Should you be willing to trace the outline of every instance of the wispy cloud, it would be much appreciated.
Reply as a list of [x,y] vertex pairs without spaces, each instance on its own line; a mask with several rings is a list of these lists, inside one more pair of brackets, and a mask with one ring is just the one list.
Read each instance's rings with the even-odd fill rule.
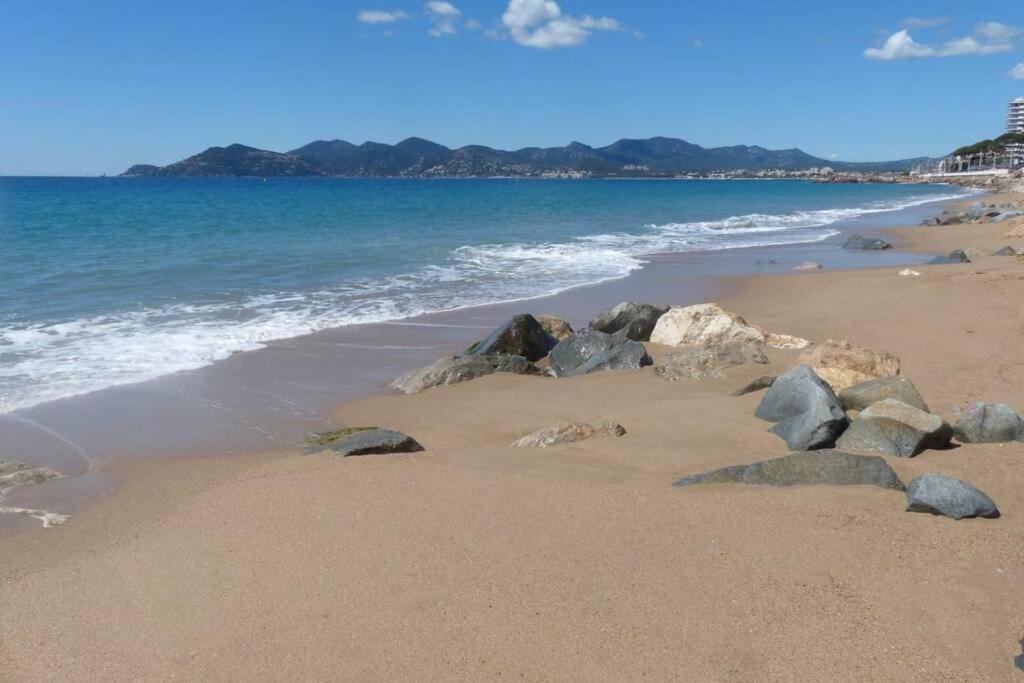
[[925,29],[935,27],[943,24],[949,21],[949,17],[934,17],[930,18],[914,17],[909,17],[900,23],[903,28],[912,29]]
[[386,10],[362,10],[357,15],[357,20],[364,23],[374,24],[391,23],[410,18],[406,12],[399,10],[390,11]]
[[1019,80],[1024,80],[1024,62],[1022,62],[1013,67],[1008,73],[1011,78]]
[[704,47],[704,44],[702,40],[698,39],[694,39],[692,42],[692,46],[695,48],[699,49]]
[[506,10],[502,17],[502,23],[512,40],[521,45],[542,49],[549,49],[575,47],[583,44],[594,31],[619,31],[624,28],[616,19],[605,17],[596,18],[589,15],[577,17],[564,14],[555,0],[510,0]]
[[1021,35],[1021,31],[1015,27],[997,22],[984,22],[976,25],[973,35],[955,39],[936,45],[921,43],[914,40],[906,28],[889,36],[881,47],[867,48],[864,52],[865,58],[884,61],[900,59],[959,56],[964,55],[986,55],[1006,52],[1014,49],[1016,42]]
[[456,22],[462,14],[460,10],[453,4],[445,0],[432,0],[426,4],[427,14],[433,25],[429,32],[433,37],[441,37],[447,35],[451,35],[456,33]]

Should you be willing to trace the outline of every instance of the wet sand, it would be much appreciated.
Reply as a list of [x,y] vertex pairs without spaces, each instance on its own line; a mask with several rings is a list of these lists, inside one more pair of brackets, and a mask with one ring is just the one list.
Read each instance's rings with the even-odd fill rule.
[[[908,680],[1014,680],[1024,625],[1024,558],[1018,542],[1024,532],[1024,444],[976,445],[889,461],[904,480],[931,470],[967,479],[992,495],[1004,514],[997,520],[959,520],[906,513],[903,494],[869,487],[671,487],[678,476],[784,454],[786,445],[751,415],[761,396],[730,397],[729,392],[757,375],[781,373],[796,363],[797,352],[770,351],[770,364],[733,367],[725,379],[666,383],[649,369],[564,379],[496,375],[411,396],[379,395],[340,404],[331,415],[335,425],[384,425],[414,434],[428,449],[422,454],[352,458],[302,455],[296,450],[218,457],[116,459],[107,470],[119,485],[83,506],[69,525],[8,536],[0,582],[0,661],[11,680],[59,679],[487,679]],[[901,266],[739,278],[719,266],[715,300],[770,330],[821,341],[832,336],[895,353],[934,411],[951,420],[973,399],[998,400],[1024,409],[1024,373],[1017,357],[1024,316],[1024,264],[1012,257],[979,257],[973,264],[917,267],[920,277],[898,277]],[[891,233],[910,250],[891,255],[851,255],[920,263],[922,254],[971,247],[986,250],[1024,242],[1001,237],[1011,224],[905,229]],[[614,419],[626,426],[627,435],[538,450],[511,448],[512,439],[546,425],[572,419]],[[680,260],[665,255],[643,272],[678,287]],[[632,298],[692,303],[613,288],[597,308]],[[444,343],[464,345],[475,331],[462,328]],[[526,310],[561,313],[531,301]]]

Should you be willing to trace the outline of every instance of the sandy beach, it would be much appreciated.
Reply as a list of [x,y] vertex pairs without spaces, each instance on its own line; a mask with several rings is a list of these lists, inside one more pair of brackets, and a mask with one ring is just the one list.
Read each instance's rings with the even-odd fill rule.
[[[1024,443],[976,444],[887,460],[905,482],[928,471],[963,478],[991,495],[1003,513],[999,519],[954,519],[906,512],[904,493],[865,486],[670,486],[682,476],[783,455],[789,450],[753,413],[763,394],[730,395],[759,375],[784,373],[798,363],[799,351],[767,350],[770,364],[729,367],[726,378],[665,382],[649,368],[560,379],[500,374],[412,395],[384,394],[340,403],[331,415],[337,426],[376,425],[412,434],[427,449],[421,453],[343,458],[275,446],[273,452],[118,460],[104,471],[104,483],[66,525],[50,529],[27,528],[5,537],[0,574],[0,680],[332,679],[721,680],[1015,680],[1024,632],[1024,494]],[[963,265],[912,266],[920,275],[899,276],[905,265],[728,278],[709,297],[768,330],[813,340],[842,339],[895,354],[934,412],[952,423],[974,401],[998,401],[1024,410],[1024,368],[1017,357],[1024,323],[1024,267],[1019,257],[986,256],[1007,244],[1024,250],[1024,239],[1006,237],[1024,218],[999,223],[901,228],[884,233],[906,260],[965,248],[982,252]],[[543,427],[576,420],[620,422],[627,434],[542,449],[512,448],[512,440]],[[644,295],[608,286],[606,306]],[[515,312],[560,313],[526,301]],[[4,502],[16,506],[31,494],[16,488]],[[655,361],[674,350],[648,343]],[[999,195],[984,200],[1021,202],[1024,195]]]

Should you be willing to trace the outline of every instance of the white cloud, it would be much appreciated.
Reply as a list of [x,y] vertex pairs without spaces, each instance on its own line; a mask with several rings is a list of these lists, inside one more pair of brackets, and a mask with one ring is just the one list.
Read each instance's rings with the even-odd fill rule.
[[475,19],[470,18],[464,24],[467,29],[474,30],[480,30],[481,26],[480,22]]
[[1024,80],[1024,62],[1022,62],[1013,67],[1008,73],[1011,78],[1019,80]]
[[935,17],[929,18],[913,17],[909,17],[900,24],[905,28],[912,29],[923,29],[930,28],[941,25],[949,21],[949,17]]
[[427,14],[434,26],[429,30],[430,35],[437,37],[454,34],[456,33],[455,21],[461,16],[461,11],[453,4],[445,0],[432,0],[426,3]]
[[403,11],[398,10],[394,11],[368,10],[362,10],[357,15],[357,20],[361,22],[373,24],[384,23],[391,23],[406,19],[410,16]]
[[866,49],[863,54],[866,58],[885,61],[899,59],[955,56],[966,55],[985,55],[1006,52],[1014,49],[1016,39],[1022,34],[1017,28],[996,22],[985,22],[976,25],[974,35],[951,40],[938,46],[919,43],[914,40],[906,28],[889,36],[881,47]]
[[578,17],[563,14],[556,0],[509,0],[508,6],[502,17],[502,23],[514,41],[521,45],[542,49],[549,49],[580,46],[595,31],[615,31],[622,30],[622,26],[617,20],[607,17],[596,18],[589,15]]

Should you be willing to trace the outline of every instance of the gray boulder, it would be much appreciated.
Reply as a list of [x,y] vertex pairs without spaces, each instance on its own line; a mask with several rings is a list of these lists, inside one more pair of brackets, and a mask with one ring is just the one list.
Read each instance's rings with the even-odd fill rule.
[[776,422],[770,431],[784,439],[792,450],[810,450],[832,447],[849,424],[849,420],[838,399],[830,386],[815,374],[809,366],[801,365],[781,375],[773,382],[757,408],[755,416],[763,420]]
[[564,376],[582,365],[593,356],[609,350],[616,344],[617,340],[611,335],[598,331],[586,329],[559,343],[550,351],[549,358],[552,369],[557,376]]
[[936,224],[944,226],[962,224],[964,220],[963,214],[957,213],[945,212],[936,219]]
[[752,485],[786,486],[799,485],[869,485],[903,491],[903,486],[897,474],[882,457],[856,455],[834,450],[820,450],[813,452],[798,452],[777,458],[744,465],[728,467],[701,474],[682,478],[675,482],[676,486],[712,483],[736,483]]
[[771,387],[776,378],[775,376],[767,375],[752,380],[742,387],[732,392],[732,396],[741,396]]
[[868,380],[842,390],[838,396],[845,410],[849,411],[853,410],[862,411],[874,404],[889,398],[895,399],[925,412],[929,412],[929,408],[914,385],[907,378],[900,376],[895,376]]
[[1019,216],[1024,214],[1024,212],[1017,210],[1011,210],[1003,212],[996,216],[991,219],[991,222],[1002,222]]
[[870,238],[866,238],[858,234],[854,234],[841,247],[845,249],[874,250],[883,250],[890,249],[892,245],[882,239]]
[[994,501],[986,494],[967,482],[937,473],[927,473],[911,481],[906,488],[907,511],[916,512],[924,512],[959,519],[975,517],[994,518],[1000,517],[1000,513]]
[[964,263],[971,263],[971,261],[963,250],[955,250],[947,256],[937,256],[927,262],[927,265],[938,265]]
[[648,354],[643,344],[633,341],[627,341],[616,345],[605,351],[595,354],[579,366],[567,372],[558,375],[560,377],[577,376],[600,371],[626,369],[636,370],[651,365],[653,361]]
[[847,450],[876,452],[898,457],[913,457],[925,450],[944,448],[948,445],[953,435],[952,427],[941,418],[894,399],[885,399],[863,410],[838,440],[837,447]]
[[409,453],[423,451],[424,447],[411,437],[395,431],[373,427],[365,428],[348,428],[315,434],[306,441],[306,453],[310,454],[328,451],[335,455],[352,456],[371,454]]
[[610,334],[621,333],[620,337],[634,341],[649,341],[653,330],[659,318],[669,310],[668,306],[650,304],[646,303],[624,302],[600,313],[589,325],[591,329]]
[[976,403],[969,412],[958,419],[953,428],[955,437],[962,443],[1000,443],[1018,440],[1024,441],[1024,420],[1009,406],[999,403]]
[[442,358],[429,366],[415,370],[397,379],[390,384],[391,388],[406,394],[416,393],[434,387],[456,384],[499,372],[540,376],[550,376],[548,369],[536,365],[521,356],[507,355],[491,355],[489,356],[466,356]]
[[654,370],[657,375],[667,381],[675,381],[681,379],[690,379],[699,380],[710,377],[725,378],[724,369],[744,364],[748,361],[761,364],[768,364],[768,359],[763,350],[763,346],[759,344],[739,342],[730,342],[699,348],[691,351],[672,353],[655,365]]
[[498,354],[522,356],[530,361],[536,361],[546,356],[558,341],[545,331],[542,326],[531,314],[521,314],[515,316],[507,322],[493,331],[489,336],[473,345],[467,350],[465,355],[493,355]]
[[998,250],[993,253],[993,256],[1019,256],[1018,252],[1010,246],[1004,246]]

